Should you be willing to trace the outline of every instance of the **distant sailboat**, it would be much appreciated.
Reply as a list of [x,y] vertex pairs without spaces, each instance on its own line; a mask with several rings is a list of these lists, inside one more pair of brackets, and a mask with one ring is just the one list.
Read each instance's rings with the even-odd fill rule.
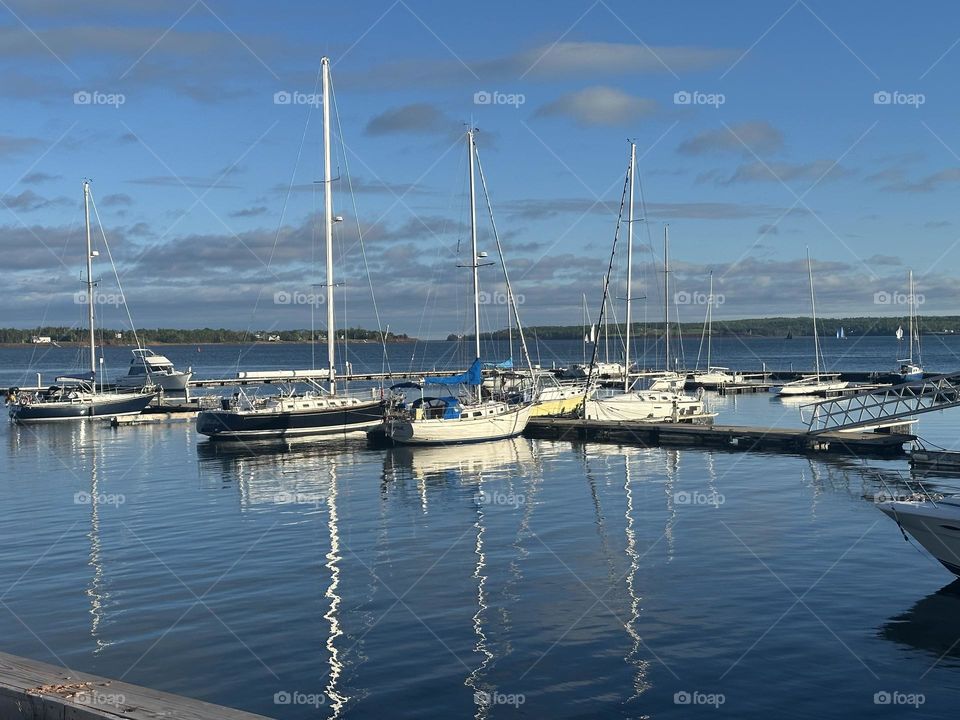
[[[908,382],[922,380],[924,372],[922,367],[919,328],[919,324],[916,318],[915,291],[912,269],[908,276],[909,329],[908,342],[908,354],[906,358],[898,360],[899,364],[898,373],[903,381]],[[898,342],[903,340],[903,328],[898,326],[897,335]]]
[[846,339],[846,335],[843,327],[842,326],[837,330],[836,334],[836,338],[841,340],[845,340]]

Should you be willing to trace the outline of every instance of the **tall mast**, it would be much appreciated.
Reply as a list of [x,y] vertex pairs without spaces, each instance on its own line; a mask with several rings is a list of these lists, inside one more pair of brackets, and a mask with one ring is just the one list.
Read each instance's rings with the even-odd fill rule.
[[472,127],[467,133],[468,151],[471,240],[472,259],[471,263],[473,274],[474,323],[475,345],[475,358],[480,358],[480,331],[479,308],[479,278],[478,271],[479,263],[477,243],[476,205],[475,194],[475,161],[474,130]]
[[807,252],[808,274],[811,300],[811,304],[813,323],[813,328],[815,352],[816,377],[819,382],[821,369],[819,341],[817,326],[814,290],[812,272],[812,265],[810,257],[809,248],[807,248]]
[[323,119],[324,174],[323,183],[324,184],[326,271],[327,346],[329,377],[329,392],[334,395],[336,391],[335,368],[335,331],[333,253],[333,216],[330,129],[330,114],[331,96],[329,90],[329,58],[323,56],[321,60],[322,74]]
[[96,362],[95,331],[94,324],[95,320],[94,311],[94,283],[92,275],[92,262],[93,254],[91,236],[89,205],[89,180],[84,179],[83,184],[84,204],[86,239],[86,265],[87,277],[86,281],[87,291],[88,319],[88,326],[90,353],[90,373],[96,373]]
[[630,363],[630,349],[632,314],[632,272],[634,205],[634,181],[636,144],[631,141],[630,146],[629,189],[628,222],[627,227],[627,256],[625,338],[624,361],[625,366],[624,383],[624,392],[629,391],[630,385],[629,377]]
[[664,332],[665,352],[665,370],[669,372],[671,364],[670,361],[670,331],[669,308],[669,225],[665,225],[664,230],[664,312],[665,328]]
[[709,372],[711,361],[712,326],[713,283],[713,274],[711,269],[709,277],[709,291],[707,313],[707,372]]
[[909,295],[908,299],[909,305],[909,363],[913,365],[914,351],[914,314],[913,275],[911,269],[908,276],[908,289]]

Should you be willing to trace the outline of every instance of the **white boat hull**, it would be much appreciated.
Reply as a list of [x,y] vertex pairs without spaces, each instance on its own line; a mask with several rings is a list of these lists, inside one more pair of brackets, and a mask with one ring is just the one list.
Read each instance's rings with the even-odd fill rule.
[[690,420],[699,417],[710,417],[702,400],[689,396],[666,393],[641,392],[637,393],[626,393],[605,398],[598,398],[586,401],[585,417],[590,420],[613,421],[636,421],[657,422]]
[[524,405],[511,408],[502,413],[480,417],[466,417],[439,419],[431,419],[387,418],[385,430],[387,437],[397,443],[411,445],[435,445],[469,443],[510,438],[520,435],[524,431],[534,406]]
[[935,505],[931,502],[897,501],[878,503],[879,509],[897,522],[899,526],[953,573],[960,576],[960,497],[946,497]]
[[777,387],[771,388],[769,392],[782,396],[801,396],[822,395],[828,392],[839,391],[848,388],[850,383],[845,381],[806,383],[797,380],[796,384],[790,383]]

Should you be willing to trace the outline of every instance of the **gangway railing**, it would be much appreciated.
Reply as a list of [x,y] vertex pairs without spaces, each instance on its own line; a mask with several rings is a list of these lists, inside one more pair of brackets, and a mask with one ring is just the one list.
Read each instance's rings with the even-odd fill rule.
[[899,419],[907,419],[923,413],[938,411],[960,406],[960,373],[951,373],[868,391],[806,405],[801,408],[801,414],[807,422],[808,432],[814,435],[832,431],[849,430],[891,423]]

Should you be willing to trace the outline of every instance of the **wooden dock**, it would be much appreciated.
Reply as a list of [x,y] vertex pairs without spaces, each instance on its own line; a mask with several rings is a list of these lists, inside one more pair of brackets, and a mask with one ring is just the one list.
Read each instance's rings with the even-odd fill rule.
[[852,432],[831,432],[814,436],[801,429],[681,423],[656,423],[584,420],[576,418],[550,418],[536,417],[529,421],[525,433],[529,437],[577,441],[608,442],[648,446],[696,447],[745,452],[820,453],[866,457],[893,457],[905,455],[903,445],[915,439],[913,435],[898,433]]
[[265,716],[257,715],[200,701],[83,673],[79,673],[51,665],[0,652],[0,719],[11,720],[119,719],[144,720],[266,720]]

